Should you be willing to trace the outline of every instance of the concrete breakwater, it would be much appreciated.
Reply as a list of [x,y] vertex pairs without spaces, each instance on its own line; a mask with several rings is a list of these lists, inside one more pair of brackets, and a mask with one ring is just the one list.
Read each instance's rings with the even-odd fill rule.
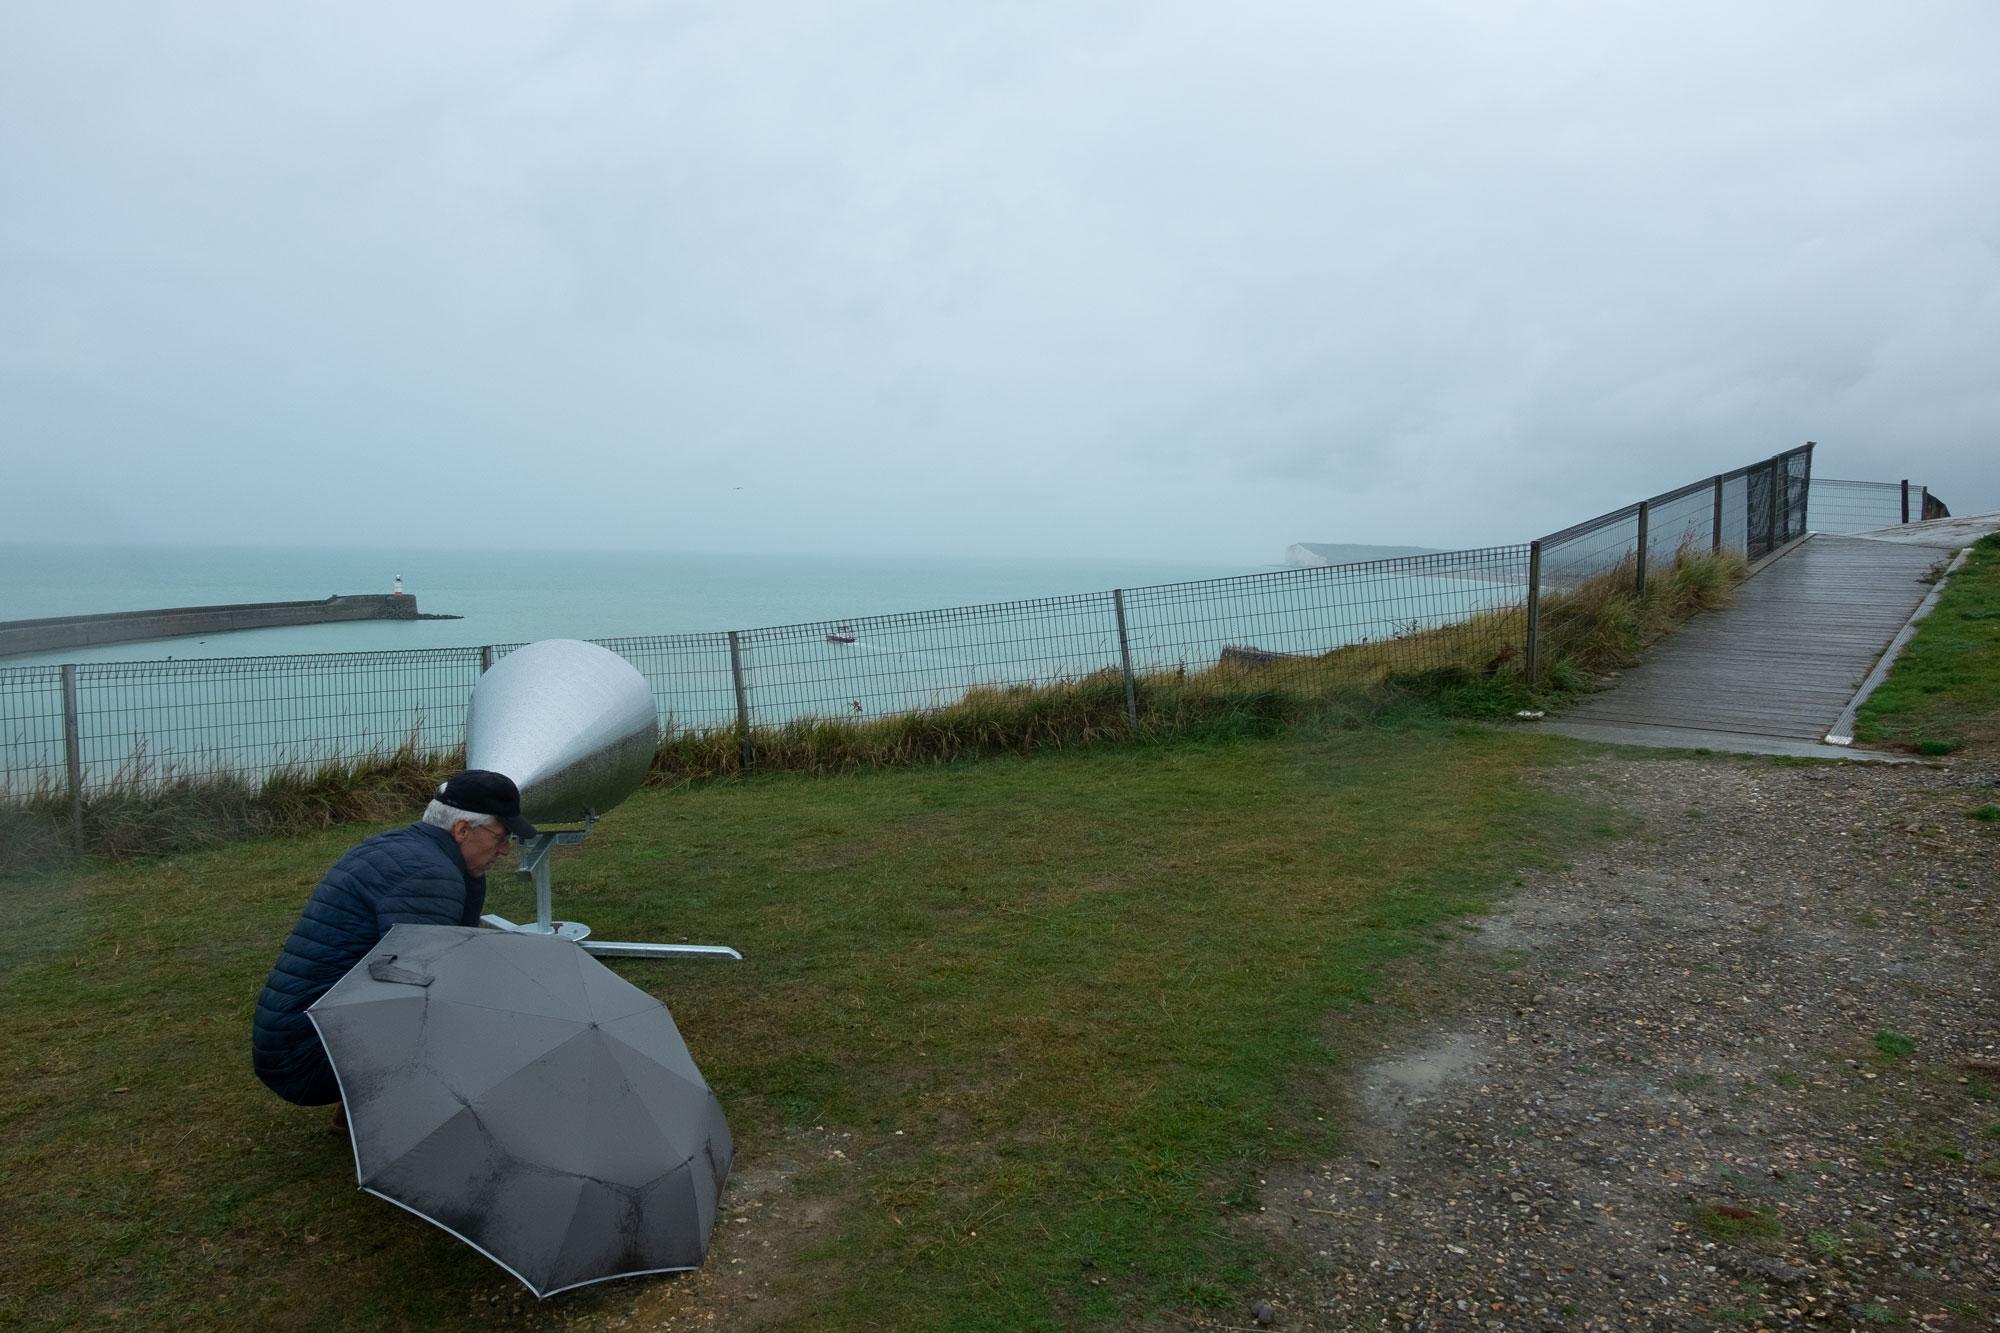
[[458,619],[454,616],[419,613],[414,595],[398,594],[333,595],[321,600],[231,604],[106,613],[0,622],[0,657],[125,642],[204,635],[243,630],[365,620]]

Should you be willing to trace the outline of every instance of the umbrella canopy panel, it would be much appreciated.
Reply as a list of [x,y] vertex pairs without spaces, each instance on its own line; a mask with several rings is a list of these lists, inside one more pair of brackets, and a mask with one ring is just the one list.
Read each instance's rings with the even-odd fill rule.
[[733,1151],[725,1118],[663,1004],[560,937],[441,926],[398,925],[308,1012],[328,1050],[346,1104],[360,1185],[467,1240],[542,1295],[611,1277],[696,1267],[704,1256]]

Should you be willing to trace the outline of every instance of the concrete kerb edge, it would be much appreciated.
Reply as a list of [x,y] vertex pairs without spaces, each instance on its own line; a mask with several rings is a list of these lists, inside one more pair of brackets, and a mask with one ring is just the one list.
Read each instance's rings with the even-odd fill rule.
[[1882,682],[1915,634],[1918,624],[1934,609],[1950,579],[1969,558],[1971,546],[1961,549],[1885,649],[1852,698],[1824,737],[1826,744],[1850,747],[1854,742],[1853,732],[1859,709]]
[[1931,761],[1892,753],[1833,746],[1800,739],[1635,723],[1577,723],[1551,719],[1523,724],[1490,723],[1490,729],[1559,736],[1580,743],[1618,748],[1675,752],[1685,755],[1703,754],[1873,764],[1932,766]]

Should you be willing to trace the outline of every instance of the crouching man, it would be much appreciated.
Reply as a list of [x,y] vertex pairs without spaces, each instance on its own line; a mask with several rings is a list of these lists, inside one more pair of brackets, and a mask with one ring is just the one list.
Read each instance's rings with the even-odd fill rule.
[[324,1049],[305,1011],[397,924],[477,925],[484,908],[487,872],[507,848],[510,837],[532,838],[536,830],[522,816],[517,785],[502,773],[468,769],[442,783],[419,823],[373,836],[343,855],[315,888],[258,997],[252,1035],[253,1066],[258,1077],[280,1097],[303,1106],[325,1105],[339,1100],[338,1085]]

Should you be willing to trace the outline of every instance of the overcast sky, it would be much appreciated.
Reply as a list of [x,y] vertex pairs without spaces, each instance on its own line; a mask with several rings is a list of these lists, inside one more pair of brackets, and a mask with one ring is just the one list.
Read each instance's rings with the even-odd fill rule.
[[1969,3],[1176,3],[695,3],[101,4],[66,0],[0,10],[0,539],[1159,556],[1269,563],[1299,540],[1471,545],[1525,538],[1812,438],[1822,476],[1926,480],[1961,512],[2000,505],[2000,5]]

